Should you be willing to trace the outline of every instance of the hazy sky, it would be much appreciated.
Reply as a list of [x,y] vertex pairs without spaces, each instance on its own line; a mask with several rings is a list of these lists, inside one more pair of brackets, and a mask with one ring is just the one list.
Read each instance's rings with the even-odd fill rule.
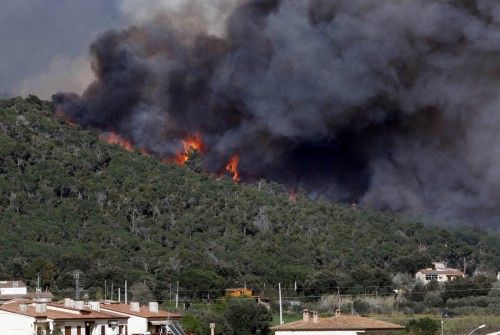
[[120,24],[119,0],[0,0],[0,95],[26,93],[31,90],[46,97],[54,90],[67,88],[77,90],[91,76],[86,57],[89,44],[98,33]]

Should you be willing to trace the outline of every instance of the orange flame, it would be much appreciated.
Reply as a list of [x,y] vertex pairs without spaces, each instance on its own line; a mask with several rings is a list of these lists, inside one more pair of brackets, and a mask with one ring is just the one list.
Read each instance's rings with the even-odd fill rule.
[[238,155],[233,155],[230,159],[228,163],[225,168],[227,172],[229,172],[232,176],[233,181],[238,182],[240,181],[240,175],[239,177],[238,167],[239,161],[240,159]]
[[130,152],[133,151],[134,147],[131,141],[122,137],[119,134],[112,132],[108,133],[99,135],[99,138],[109,144],[113,144],[121,146],[124,149]]
[[75,122],[74,118],[67,116],[62,109],[58,108],[56,111],[56,116],[64,120],[66,123],[72,127],[76,127],[77,125],[76,120]]
[[200,134],[196,133],[198,134],[191,135],[181,141],[183,146],[183,151],[175,155],[173,159],[176,164],[180,165],[185,165],[189,158],[190,153],[194,151],[198,152],[202,152],[204,149],[204,144]]

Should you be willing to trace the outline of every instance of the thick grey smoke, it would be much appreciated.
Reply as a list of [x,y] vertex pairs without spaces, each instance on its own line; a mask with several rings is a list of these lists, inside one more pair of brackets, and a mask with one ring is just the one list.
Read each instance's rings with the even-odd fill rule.
[[203,160],[208,171],[220,171],[231,155],[239,154],[241,175],[245,179],[269,178],[338,200],[357,201],[377,208],[429,215],[445,220],[460,220],[497,227],[500,210],[500,65],[500,4],[494,0],[416,0],[412,1],[348,0],[255,0],[251,1],[228,1],[223,10],[233,5],[221,33],[214,33],[203,10],[192,3],[173,10],[165,9],[127,29],[105,33],[90,46],[96,80],[82,95],[56,94],[54,101],[58,108],[81,124],[115,131],[162,157],[168,157],[180,150],[182,137],[199,132],[208,146]]

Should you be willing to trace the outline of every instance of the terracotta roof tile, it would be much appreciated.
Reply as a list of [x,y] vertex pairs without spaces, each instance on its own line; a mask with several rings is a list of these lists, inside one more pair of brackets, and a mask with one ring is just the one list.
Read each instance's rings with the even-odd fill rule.
[[404,329],[403,326],[387,322],[354,315],[341,315],[327,318],[319,318],[317,322],[315,322],[311,319],[308,321],[301,320],[273,327],[272,330],[277,331],[308,330],[397,330]]
[[159,310],[158,312],[152,312],[146,307],[141,306],[139,311],[130,311],[130,304],[118,303],[105,303],[101,305],[101,309],[103,309],[119,313],[151,319],[163,319],[167,318],[176,319],[180,319],[181,315],[174,313]]
[[449,268],[444,270],[427,269],[423,269],[418,272],[420,272],[424,274],[434,275],[438,275],[440,274],[445,275],[449,275],[464,276],[464,273],[456,269]]
[[[71,320],[114,319],[124,319],[128,318],[112,312],[100,312],[89,310],[77,310],[66,308],[63,306],[55,304],[48,304],[46,312],[39,313],[34,306],[34,304],[29,304],[26,308],[26,312],[21,312],[20,305],[23,304],[27,304],[31,301],[23,300],[15,300],[0,306],[0,310],[2,310],[13,313],[30,316],[36,318],[45,318],[57,320]],[[65,309],[66,311],[60,309]]]

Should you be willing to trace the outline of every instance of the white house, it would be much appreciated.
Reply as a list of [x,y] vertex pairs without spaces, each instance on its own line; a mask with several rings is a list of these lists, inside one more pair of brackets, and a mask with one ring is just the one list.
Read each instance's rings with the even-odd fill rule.
[[283,324],[271,328],[275,333],[275,335],[356,335],[360,334],[369,335],[387,335],[397,333],[403,331],[404,327],[399,325],[379,320],[372,319],[354,315],[342,315],[339,310],[336,311],[335,316],[326,318],[320,318],[318,312],[311,312],[304,310],[302,320]]
[[22,281],[0,281],[0,295],[26,295],[27,293],[27,288],[26,284]]
[[159,310],[157,302],[150,302],[148,307],[140,306],[139,302],[130,302],[129,304],[119,303],[101,303],[100,306],[102,311],[112,312],[129,318],[128,323],[127,335],[138,334],[144,334],[149,331],[152,335],[156,334],[161,335],[169,333],[170,334],[183,335],[184,333],[178,325],[182,315]]
[[442,283],[454,280],[461,277],[465,277],[465,274],[457,269],[452,268],[448,268],[445,264],[436,262],[432,264],[434,264],[434,268],[428,268],[420,270],[416,273],[415,278],[426,284],[433,280]]
[[93,305],[94,309],[79,303],[78,305],[67,306],[64,304],[56,304],[36,303],[26,300],[14,300],[0,306],[0,327],[2,334],[17,335],[30,335],[35,334],[39,328],[45,335],[58,328],[65,335],[125,335],[124,329],[126,328],[128,318],[123,316],[108,312],[98,311],[98,303]]
[[39,302],[50,302],[53,297],[52,293],[48,292],[43,292],[39,290],[35,292],[28,292],[26,284],[22,281],[0,281],[0,305],[3,301],[7,301],[19,299],[28,299]]

